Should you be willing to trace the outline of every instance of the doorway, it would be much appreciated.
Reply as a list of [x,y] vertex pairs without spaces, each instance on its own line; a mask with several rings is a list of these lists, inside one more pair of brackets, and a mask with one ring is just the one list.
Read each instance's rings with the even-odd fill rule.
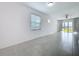
[[58,32],[60,32],[59,36],[60,35],[61,35],[60,46],[61,46],[62,54],[63,55],[72,55],[73,53],[73,20],[69,19],[67,20],[62,20],[60,21],[59,19],[58,24]]
[[62,26],[62,31],[65,32],[70,33],[68,32],[73,32],[73,22],[71,21],[63,21]]
[[57,25],[58,30],[56,31],[60,32],[63,31],[64,32],[68,32],[66,33],[71,32],[73,32],[73,21],[71,20],[58,20],[58,27]]

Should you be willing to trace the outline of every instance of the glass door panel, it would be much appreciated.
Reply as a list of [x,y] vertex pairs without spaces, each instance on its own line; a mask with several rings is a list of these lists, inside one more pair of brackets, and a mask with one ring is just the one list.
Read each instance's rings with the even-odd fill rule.
[[71,25],[73,25],[72,22],[73,21],[63,21],[62,26],[62,31],[65,32],[73,32],[73,26]]

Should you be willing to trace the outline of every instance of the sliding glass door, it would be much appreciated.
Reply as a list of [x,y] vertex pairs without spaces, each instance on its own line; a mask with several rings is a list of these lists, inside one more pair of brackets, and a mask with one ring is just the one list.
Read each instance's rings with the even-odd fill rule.
[[68,21],[63,21],[62,24],[62,31],[64,32],[68,32],[66,33],[70,32],[73,32],[73,21],[71,20],[66,20]]

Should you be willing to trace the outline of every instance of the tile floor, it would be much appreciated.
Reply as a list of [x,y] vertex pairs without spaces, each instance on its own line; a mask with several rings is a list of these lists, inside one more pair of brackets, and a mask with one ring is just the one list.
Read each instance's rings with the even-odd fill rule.
[[0,49],[0,55],[3,56],[68,56],[79,55],[78,50],[79,49],[78,42],[78,38],[79,40],[78,34],[76,35],[75,33],[75,35],[72,33],[68,33],[64,32],[66,33],[62,32],[60,32],[50,35],[42,37],[32,40],[28,41],[29,42],[24,42],[20,44],[19,44],[9,47],[2,49]]

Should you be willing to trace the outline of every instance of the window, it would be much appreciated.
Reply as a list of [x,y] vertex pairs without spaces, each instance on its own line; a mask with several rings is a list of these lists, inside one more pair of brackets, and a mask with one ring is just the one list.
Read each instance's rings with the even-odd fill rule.
[[40,27],[41,23],[41,19],[40,16],[34,15],[32,13],[31,18],[31,29],[34,30],[39,30],[41,26]]

